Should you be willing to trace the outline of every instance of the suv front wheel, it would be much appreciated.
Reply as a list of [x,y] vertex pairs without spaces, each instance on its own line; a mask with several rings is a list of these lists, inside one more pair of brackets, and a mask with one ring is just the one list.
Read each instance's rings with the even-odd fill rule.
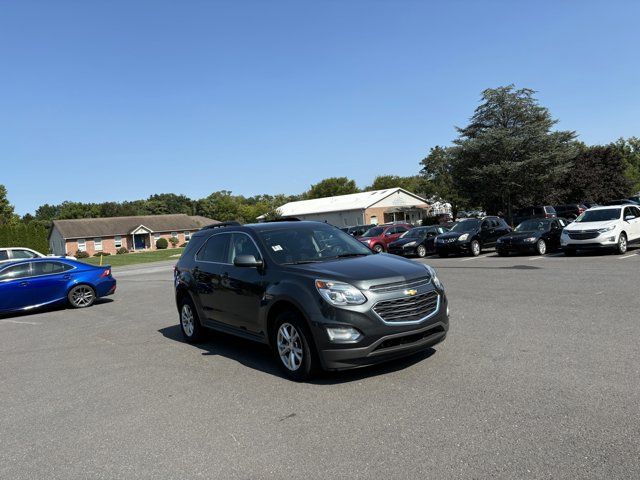
[[618,243],[616,248],[616,252],[619,254],[625,254],[627,251],[628,246],[627,242],[627,238],[625,234],[626,233],[621,233],[619,237]]
[[481,251],[481,246],[479,241],[477,240],[472,240],[471,244],[470,245],[470,254],[475,257],[476,256],[480,255]]
[[181,302],[180,309],[180,326],[184,339],[189,343],[196,343],[202,339],[203,335],[203,328],[200,324],[199,318],[193,302],[190,299],[186,298]]
[[284,372],[288,377],[296,381],[302,381],[310,379],[316,372],[318,368],[318,361],[315,352],[312,339],[307,327],[295,312],[286,311],[278,315],[272,332],[272,344],[277,361]]

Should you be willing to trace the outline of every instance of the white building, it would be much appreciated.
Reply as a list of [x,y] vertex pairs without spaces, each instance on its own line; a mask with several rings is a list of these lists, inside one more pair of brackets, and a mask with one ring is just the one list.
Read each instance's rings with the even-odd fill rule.
[[353,194],[290,202],[276,209],[279,214],[286,217],[294,217],[304,220],[311,220],[325,222],[339,227],[385,223],[395,221],[404,221],[415,223],[430,214],[431,208],[423,198],[401,188],[388,189],[364,192]]

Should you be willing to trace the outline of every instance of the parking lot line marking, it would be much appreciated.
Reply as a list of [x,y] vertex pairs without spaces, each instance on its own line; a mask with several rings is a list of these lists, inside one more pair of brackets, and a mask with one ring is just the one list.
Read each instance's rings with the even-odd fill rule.
[[489,254],[484,254],[486,255],[480,255],[476,257],[471,257],[459,260],[462,261],[468,261],[478,259],[485,258],[489,256]]
[[20,321],[8,319],[0,319],[0,322],[16,324],[35,325],[39,325],[42,323],[25,321]]
[[632,254],[619,257],[618,258],[619,260],[629,258],[636,256],[638,255],[635,253]]
[[537,256],[539,257],[531,257],[528,259],[532,261],[535,260],[539,260],[545,258],[541,256]]

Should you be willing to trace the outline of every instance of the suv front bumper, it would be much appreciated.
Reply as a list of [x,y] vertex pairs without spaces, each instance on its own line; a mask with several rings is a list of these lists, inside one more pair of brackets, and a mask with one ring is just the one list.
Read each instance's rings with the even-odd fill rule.
[[592,239],[578,240],[569,238],[568,236],[562,235],[561,240],[561,247],[565,250],[578,250],[585,249],[583,250],[598,249],[610,249],[617,248],[619,233],[615,232],[605,232]]
[[[448,303],[446,297],[442,292],[439,310],[435,314],[423,322],[412,325],[389,325],[382,322],[374,329],[368,329],[360,327],[354,322],[348,322],[360,330],[364,336],[362,340],[354,344],[333,344],[327,341],[318,346],[318,351],[323,368],[329,370],[349,369],[383,362],[413,354],[431,347],[443,341],[447,334],[449,326]],[[326,337],[326,331],[318,332],[316,338]]]

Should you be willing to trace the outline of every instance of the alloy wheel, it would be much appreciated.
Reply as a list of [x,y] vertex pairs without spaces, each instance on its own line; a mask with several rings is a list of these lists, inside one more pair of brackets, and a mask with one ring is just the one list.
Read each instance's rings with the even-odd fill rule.
[[480,254],[481,250],[479,242],[474,240],[471,244],[471,248],[472,254],[473,256],[477,256]]
[[380,245],[378,244],[373,247],[373,250],[377,252],[377,253],[381,253],[383,251],[383,247]]
[[423,245],[419,245],[417,249],[417,253],[419,257],[425,257],[426,255],[426,249]]
[[303,349],[302,340],[296,328],[292,324],[284,322],[279,328],[277,334],[277,347],[279,356],[284,366],[291,371],[297,371],[303,363]]
[[623,254],[626,253],[627,249],[627,240],[625,235],[621,234],[619,239],[618,246],[619,253]]
[[540,255],[544,255],[546,252],[546,244],[544,240],[539,240],[537,243],[537,250]]
[[71,293],[71,301],[74,307],[81,308],[89,306],[92,304],[95,298],[95,294],[92,288],[85,285],[81,285],[74,288]]
[[189,304],[185,304],[182,306],[181,317],[181,321],[182,327],[184,332],[187,337],[192,337],[194,333],[194,317],[192,308]]

